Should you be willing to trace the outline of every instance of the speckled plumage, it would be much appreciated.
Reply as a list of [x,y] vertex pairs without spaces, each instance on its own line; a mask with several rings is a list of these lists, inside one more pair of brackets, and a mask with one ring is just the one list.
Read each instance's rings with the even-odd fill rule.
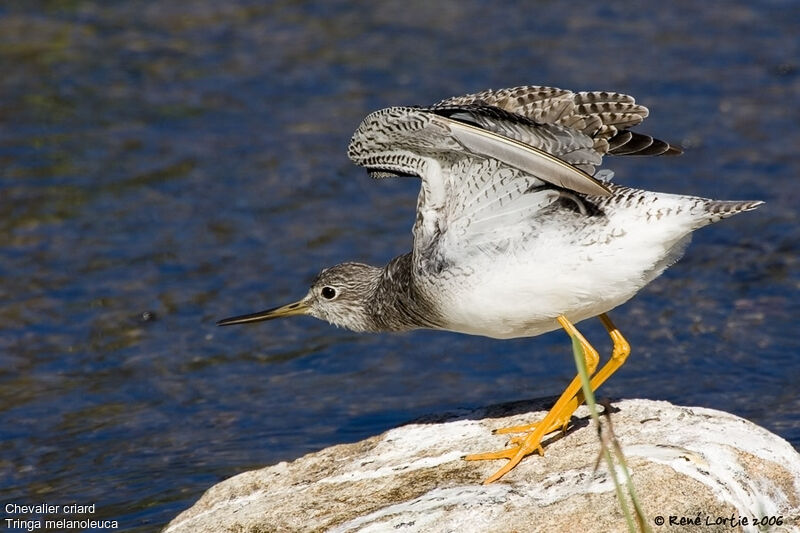
[[[723,218],[757,207],[762,202],[727,202],[634,189],[608,183],[608,174],[594,173],[605,155],[676,155],[681,148],[627,129],[642,123],[649,111],[628,95],[609,92],[573,92],[555,88],[528,86],[476,93],[447,99],[429,107],[391,107],[369,114],[355,132],[348,148],[349,157],[374,177],[417,176],[421,178],[412,253],[399,256],[382,268],[348,262],[322,271],[306,297],[297,303],[305,313],[357,331],[399,331],[420,328],[442,329],[501,338],[532,336],[558,328],[556,317],[562,315],[575,322],[607,312],[626,301],[682,255],[692,231]],[[269,312],[222,321],[232,323],[270,318]]]
[[[421,178],[411,252],[394,258],[384,268],[348,262],[323,270],[302,300],[274,309],[219,321],[220,326],[306,314],[358,331],[402,331],[425,327],[499,338],[533,336],[561,327],[581,346],[590,389],[596,390],[626,361],[631,347],[606,313],[629,299],[682,255],[694,230],[729,216],[757,207],[762,202],[730,202],[634,189],[610,183],[610,171],[595,172],[605,155],[675,155],[681,149],[627,129],[642,122],[649,112],[627,95],[604,92],[572,92],[554,88],[518,87],[447,99],[430,107],[392,107],[369,114],[354,133],[348,149],[349,158],[376,178],[415,176]],[[523,433],[502,450],[465,456],[470,461],[506,459],[507,463],[484,481],[488,484],[502,477],[530,453],[542,452],[542,439],[547,433],[568,428],[572,414],[584,399],[580,376],[574,377],[544,419],[533,424],[498,430],[504,433]],[[608,361],[598,371],[599,355],[573,324],[597,315],[614,344]]]
[[437,117],[446,116],[543,150],[582,171],[592,174],[605,155],[673,155],[681,152],[677,146],[626,129],[642,122],[649,112],[630,96],[606,92],[575,92],[543,87],[520,87],[451,98],[427,108],[387,108],[367,116],[353,137],[348,152],[352,160],[378,176],[417,175],[422,178],[414,234],[414,249],[409,263],[418,300],[438,318],[434,327],[501,338],[534,335],[557,328],[556,317],[562,313],[575,322],[603,313],[623,303],[680,257],[693,230],[731,215],[756,207],[761,202],[726,202],[639,190],[604,183],[607,193],[591,196],[551,182],[548,176],[534,174],[506,161],[466,148]]

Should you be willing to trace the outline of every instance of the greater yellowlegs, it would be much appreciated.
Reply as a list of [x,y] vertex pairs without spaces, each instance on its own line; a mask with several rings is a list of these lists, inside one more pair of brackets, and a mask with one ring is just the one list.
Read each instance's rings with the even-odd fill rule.
[[[423,327],[505,339],[538,335],[562,327],[582,343],[594,390],[625,362],[631,348],[605,313],[627,301],[681,256],[694,230],[740,212],[752,210],[763,202],[719,201],[696,197],[652,192],[612,184],[610,171],[594,172],[604,155],[675,155],[681,148],[630,130],[649,114],[628,95],[610,92],[573,92],[556,88],[525,86],[450,98],[429,107],[391,107],[367,115],[350,141],[348,156],[375,178],[415,176],[421,178],[412,251],[393,259],[384,268],[349,262],[322,270],[303,299],[278,308],[220,320],[220,326],[305,314],[357,331],[405,331]],[[566,428],[573,413],[583,399],[576,376],[543,420],[531,425],[501,429],[500,433],[525,433],[504,450],[466,457],[471,460],[508,458],[508,462],[485,482],[495,481],[514,467],[523,457],[541,449],[541,438],[553,431]],[[592,317],[599,317],[614,342],[610,360],[595,374],[600,356],[573,324]]]

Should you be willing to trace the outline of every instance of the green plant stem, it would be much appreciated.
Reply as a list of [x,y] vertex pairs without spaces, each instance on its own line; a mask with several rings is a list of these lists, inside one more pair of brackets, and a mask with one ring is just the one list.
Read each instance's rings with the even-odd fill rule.
[[[585,354],[582,346],[576,337],[572,336],[573,353],[578,373],[581,379],[583,395],[588,408],[597,428],[601,443],[602,454],[604,458],[615,487],[616,494],[626,520],[627,525],[630,533],[636,533],[636,529],[633,518],[627,504],[625,496],[616,474],[616,468],[611,454],[602,437],[600,422],[596,406],[596,402],[591,387],[587,369],[585,362]],[[629,492],[632,485],[633,484],[628,484]],[[638,522],[642,525],[641,518]],[[631,477],[627,476],[629,481]],[[625,471],[627,475],[627,468]]]

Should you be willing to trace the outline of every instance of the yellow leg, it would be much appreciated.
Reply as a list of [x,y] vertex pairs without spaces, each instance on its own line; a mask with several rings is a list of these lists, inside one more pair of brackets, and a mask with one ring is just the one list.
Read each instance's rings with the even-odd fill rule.
[[[514,467],[526,456],[536,451],[543,455],[541,444],[542,437],[552,431],[552,427],[561,427],[566,408],[572,403],[581,386],[580,377],[576,376],[570,383],[546,416],[522,441],[504,450],[467,456],[465,460],[481,460],[505,458],[509,460],[505,465],[486,480],[484,484],[490,483],[500,478]],[[575,336],[582,345],[589,375],[593,374],[599,361],[599,356],[597,352],[568,319],[562,315],[557,318],[559,323],[571,336]],[[566,417],[567,421],[571,415],[573,410]]]
[[[513,468],[526,456],[536,451],[543,455],[541,440],[543,436],[560,428],[565,430],[573,413],[584,400],[579,376],[576,376],[559,398],[557,402],[541,422],[533,424],[500,429],[496,433],[531,431],[529,433],[512,439],[510,448],[498,451],[467,456],[466,460],[480,460],[505,458],[510,461],[483,483],[488,484],[498,479]],[[626,360],[630,352],[629,344],[606,314],[600,314],[599,318],[608,332],[613,342],[613,349],[610,359],[590,381],[592,392],[598,389]],[[583,347],[588,373],[591,377],[597,366],[599,359],[597,352],[564,316],[559,316],[557,321],[571,336],[575,336]]]
[[[613,349],[610,358],[602,368],[592,377],[590,384],[593,391],[597,390],[612,374],[623,365],[630,353],[630,346],[606,313],[598,316],[609,334],[613,342]],[[546,429],[544,435],[558,429],[565,430],[574,411],[584,402],[583,390],[579,390],[575,397],[565,407],[561,416],[557,418],[551,427]],[[494,431],[498,434],[517,433],[527,432],[536,428],[540,422],[525,425],[502,428]],[[516,438],[510,442],[515,443]]]
[[593,392],[625,363],[630,353],[630,345],[611,320],[605,313],[598,316],[609,334],[613,342],[613,350],[609,360],[591,380],[591,386]]

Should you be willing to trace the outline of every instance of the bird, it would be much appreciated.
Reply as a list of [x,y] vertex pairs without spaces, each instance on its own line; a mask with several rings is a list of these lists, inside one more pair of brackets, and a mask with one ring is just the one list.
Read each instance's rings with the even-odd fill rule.
[[[448,98],[430,106],[395,106],[373,112],[364,118],[349,142],[348,157],[375,179],[416,177],[420,179],[411,251],[396,257],[382,267],[349,261],[321,270],[302,299],[287,305],[220,320],[217,325],[226,326],[305,314],[357,332],[398,332],[420,329],[445,330],[500,339],[532,337],[561,328],[582,347],[593,392],[621,367],[630,354],[631,346],[607,314],[627,301],[682,256],[694,230],[757,207],[762,201],[726,201],[637,189],[613,183],[611,170],[598,169],[605,156],[673,156],[682,153],[682,147],[631,130],[646,118],[650,111],[629,95],[607,91],[574,91],[546,86],[521,86]],[[566,430],[575,410],[583,401],[580,378],[576,375],[543,419],[531,424],[494,430],[498,433],[520,433],[499,450],[465,456],[467,460],[507,460],[485,483],[497,481],[533,452],[543,455],[542,438],[549,433]],[[599,354],[574,325],[597,316],[614,343],[609,358],[598,371]]]

